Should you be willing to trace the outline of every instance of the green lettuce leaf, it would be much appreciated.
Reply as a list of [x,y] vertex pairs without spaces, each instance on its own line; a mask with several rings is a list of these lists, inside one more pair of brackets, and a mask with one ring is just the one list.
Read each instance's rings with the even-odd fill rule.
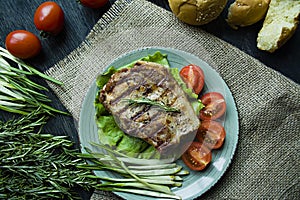
[[113,67],[108,68],[108,70],[102,74],[98,76],[96,80],[96,84],[98,88],[102,89],[104,86],[110,79],[113,74],[119,70],[117,69],[116,68],[112,66]]
[[128,68],[132,68],[135,64],[136,62],[142,60],[140,61],[154,62],[162,65],[166,67],[170,67],[169,63],[167,59],[167,55],[166,54],[162,54],[162,53],[158,51],[153,54],[154,55],[149,55],[134,61],[128,64],[126,64],[118,68],[119,70],[121,69]]
[[143,61],[154,62],[162,65],[166,67],[170,67],[169,63],[167,59],[167,55],[166,54],[162,54],[158,51],[156,52],[152,55],[149,55],[141,59]]
[[112,146],[116,146],[123,137],[124,135],[123,131],[118,127],[112,115],[108,115],[110,116],[98,116],[97,120],[98,134],[99,139],[101,143],[107,145]]
[[125,134],[124,135],[126,136],[123,136],[122,141],[121,139],[116,147],[116,150],[126,153],[129,156],[133,157],[137,157],[137,155],[144,151],[149,145],[149,144],[144,141],[140,139],[135,137],[131,137]]

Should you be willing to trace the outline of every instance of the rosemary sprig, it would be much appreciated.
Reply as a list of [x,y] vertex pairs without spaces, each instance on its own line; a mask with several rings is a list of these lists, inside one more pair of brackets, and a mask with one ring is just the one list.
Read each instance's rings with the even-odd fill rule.
[[176,108],[168,106],[162,102],[160,101],[155,101],[148,98],[140,98],[136,99],[123,99],[124,101],[128,101],[129,103],[129,105],[135,105],[144,104],[149,105],[156,106],[166,111],[167,112],[180,112],[180,110]]
[[49,134],[40,133],[48,118],[40,109],[23,117],[16,119],[5,122],[0,121],[0,174],[0,199],[80,199],[77,191],[79,186],[87,190],[93,188],[98,183],[97,179],[93,178],[93,174],[90,170],[77,168],[77,165],[85,164],[85,160],[77,157],[77,152],[73,147],[73,143],[64,136],[56,136]]

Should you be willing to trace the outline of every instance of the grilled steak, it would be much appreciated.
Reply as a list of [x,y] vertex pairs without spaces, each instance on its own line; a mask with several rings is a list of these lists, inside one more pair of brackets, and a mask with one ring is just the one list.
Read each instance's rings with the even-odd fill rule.
[[[123,69],[114,74],[104,87],[100,93],[99,100],[114,117],[117,124],[126,134],[143,139],[154,147],[163,154],[176,154],[181,155],[189,145],[194,138],[200,123],[185,93],[166,67],[155,63],[150,62],[138,61],[133,68],[127,69]],[[149,103],[141,103],[137,100],[146,101]]]

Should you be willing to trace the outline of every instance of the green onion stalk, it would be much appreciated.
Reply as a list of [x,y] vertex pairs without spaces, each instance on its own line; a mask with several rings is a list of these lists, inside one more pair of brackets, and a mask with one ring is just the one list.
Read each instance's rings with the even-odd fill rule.
[[40,72],[20,59],[12,55],[4,48],[0,47],[0,109],[5,111],[22,115],[27,115],[40,107],[45,113],[51,114],[56,113],[65,114],[69,114],[59,110],[52,107],[48,105],[51,101],[48,97],[40,91],[48,91],[47,87],[41,86],[28,78],[32,76],[37,76],[46,80],[54,83],[60,85],[64,84],[63,83],[47,75]]
[[91,144],[101,149],[106,151],[106,153],[94,152],[87,148],[85,148],[86,153],[81,153],[77,155],[90,161],[86,164],[78,165],[79,168],[100,171],[111,172],[120,175],[120,178],[97,176],[98,179],[102,180],[102,183],[96,185],[95,189],[99,190],[108,191],[132,193],[134,194],[153,197],[162,198],[181,199],[181,197],[175,194],[171,189],[175,187],[181,187],[184,179],[181,177],[188,175],[189,171],[185,170],[180,166],[175,163],[164,163],[152,165],[148,164],[147,159],[141,159],[131,158],[123,154],[104,145],[92,142]]

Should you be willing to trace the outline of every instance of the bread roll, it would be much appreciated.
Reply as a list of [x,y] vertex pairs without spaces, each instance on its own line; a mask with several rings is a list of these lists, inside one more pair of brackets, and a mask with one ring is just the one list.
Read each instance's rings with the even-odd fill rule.
[[251,25],[259,21],[264,18],[269,6],[270,0],[236,0],[235,2],[231,4],[228,10],[228,15],[226,20],[229,25],[233,28],[236,29],[240,26],[242,27]]
[[172,11],[179,19],[188,24],[193,25],[201,25],[206,24],[217,18],[220,15],[224,8],[227,2],[227,0],[169,0],[169,5]]
[[259,31],[257,39],[257,46],[259,49],[267,51],[272,53],[279,48],[289,40],[296,30],[299,22],[298,20],[300,12],[300,0],[271,0],[268,11],[261,30]]

